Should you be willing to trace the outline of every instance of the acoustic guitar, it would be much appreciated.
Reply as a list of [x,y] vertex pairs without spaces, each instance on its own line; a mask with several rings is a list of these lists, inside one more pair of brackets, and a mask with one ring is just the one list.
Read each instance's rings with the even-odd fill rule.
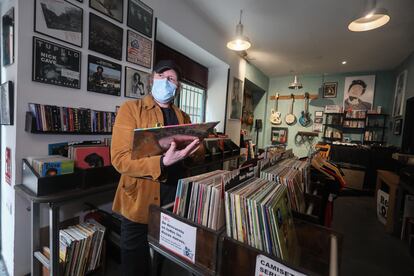
[[307,91],[305,94],[304,104],[305,103],[304,111],[301,112],[302,115],[301,116],[299,119],[299,123],[304,127],[311,125],[312,121],[313,120],[309,117],[311,116],[309,112],[308,113],[309,101],[309,94]]
[[293,93],[292,95],[291,93],[291,97],[292,99],[291,104],[289,112],[285,117],[285,120],[286,124],[290,125],[294,125],[296,122],[296,117],[293,113],[294,97]]
[[280,125],[282,122],[281,116],[281,112],[278,112],[278,105],[279,93],[276,93],[275,98],[276,98],[275,103],[275,109],[272,108],[271,111],[270,122],[275,125]]

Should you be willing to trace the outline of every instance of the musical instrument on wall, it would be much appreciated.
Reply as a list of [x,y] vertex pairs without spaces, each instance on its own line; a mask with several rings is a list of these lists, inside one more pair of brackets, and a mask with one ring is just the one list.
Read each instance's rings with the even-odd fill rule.
[[291,94],[291,99],[292,99],[290,108],[289,113],[285,116],[285,120],[286,124],[290,125],[294,125],[296,122],[296,117],[293,113],[294,100],[294,96],[295,95]]
[[311,125],[312,121],[313,120],[309,117],[311,116],[308,110],[309,106],[309,94],[307,91],[305,94],[304,101],[305,105],[304,107],[304,111],[301,112],[302,115],[301,116],[299,119],[299,123],[304,127]]
[[282,122],[281,116],[281,112],[278,112],[278,105],[279,93],[276,93],[275,98],[276,98],[275,103],[275,109],[271,108],[270,122],[275,125],[280,125]]

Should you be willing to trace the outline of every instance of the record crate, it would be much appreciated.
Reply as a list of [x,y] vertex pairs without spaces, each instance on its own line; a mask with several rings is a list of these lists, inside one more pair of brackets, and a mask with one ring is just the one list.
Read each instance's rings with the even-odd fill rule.
[[[220,245],[221,257],[219,265],[219,275],[234,276],[242,276],[259,275],[256,270],[260,268],[257,264],[258,258],[267,258],[277,263],[276,267],[271,264],[263,266],[269,271],[261,271],[263,275],[303,275],[334,276],[338,275],[343,236],[342,235],[327,228],[297,219],[294,219],[295,228],[298,242],[295,251],[295,259],[291,261],[286,261],[233,239],[223,234],[220,239]],[[279,274],[275,273],[279,270]]]
[[[217,231],[195,223],[172,213],[165,205],[164,208],[152,204],[149,209],[148,234],[148,240],[150,244],[150,247],[159,252],[161,251],[173,256],[175,262],[179,262],[190,271],[198,275],[217,275],[219,252],[219,237],[224,233],[225,227]],[[194,263],[175,253],[160,244],[160,234],[161,214],[167,215],[191,227],[196,227],[196,236],[195,259]]]

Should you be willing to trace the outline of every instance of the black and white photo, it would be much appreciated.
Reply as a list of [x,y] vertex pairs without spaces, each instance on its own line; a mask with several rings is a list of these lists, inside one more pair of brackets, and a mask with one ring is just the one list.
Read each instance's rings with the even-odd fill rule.
[[137,70],[129,67],[125,67],[125,97],[136,98],[141,98],[148,94],[148,89],[149,73]]
[[152,39],[153,12],[153,10],[142,2],[138,0],[128,0],[128,10],[127,25],[132,28]]
[[152,41],[137,33],[128,30],[127,35],[127,40],[126,59],[127,61],[147,68],[151,68],[152,58]]
[[122,49],[123,33],[123,29],[108,21],[90,12],[89,35],[89,49],[102,54],[106,55],[115,59],[122,60]]
[[337,87],[338,83],[336,82],[327,82],[323,84],[323,98],[336,98],[337,94]]
[[403,70],[397,77],[395,91],[394,98],[394,102],[392,116],[395,117],[402,116],[403,114],[403,107],[405,94],[407,78],[407,70]]
[[109,17],[114,19],[122,23],[123,21],[123,0],[90,0],[89,5],[90,3],[90,7],[108,16]]
[[35,5],[35,31],[37,32],[54,38],[77,46],[82,47],[82,39],[83,17],[83,9],[65,0],[36,0]]
[[9,81],[4,83],[3,83],[0,88],[0,105],[1,109],[0,116],[0,124],[3,125],[13,125],[14,111],[13,113],[14,108],[14,104],[13,99],[14,101],[13,86],[13,82]]
[[61,86],[80,89],[81,57],[81,52],[36,37],[33,37],[33,71],[32,80],[34,81]]
[[230,117],[230,119],[241,120],[242,110],[243,88],[243,83],[244,82],[239,79],[234,77],[233,80],[233,89],[231,95]]
[[375,83],[375,75],[367,75],[365,76],[354,76],[345,78],[344,93],[343,106],[344,104],[344,111],[351,111],[355,110],[364,111],[371,110],[373,106],[374,95]]
[[87,90],[89,91],[106,94],[117,96],[120,96],[121,86],[121,82],[122,66],[113,62],[93,56],[89,55],[88,58],[88,77]]
[[2,55],[3,65],[6,66],[14,63],[14,7],[12,7],[9,11],[4,14],[2,18]]

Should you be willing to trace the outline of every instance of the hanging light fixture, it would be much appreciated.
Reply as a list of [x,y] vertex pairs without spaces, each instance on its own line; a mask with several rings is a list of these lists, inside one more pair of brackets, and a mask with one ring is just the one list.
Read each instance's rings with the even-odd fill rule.
[[297,75],[294,76],[294,80],[291,84],[290,82],[289,89],[299,89],[303,88],[302,83],[298,81]]
[[227,43],[227,47],[232,50],[237,51],[242,51],[246,50],[252,46],[248,37],[243,35],[243,24],[241,23],[242,11],[241,9],[240,11],[240,17],[239,22],[236,27],[236,36],[232,40]]
[[386,9],[377,7],[377,0],[367,0],[366,8],[362,16],[356,19],[347,26],[350,31],[359,32],[372,30],[383,26],[389,22],[390,17]]

